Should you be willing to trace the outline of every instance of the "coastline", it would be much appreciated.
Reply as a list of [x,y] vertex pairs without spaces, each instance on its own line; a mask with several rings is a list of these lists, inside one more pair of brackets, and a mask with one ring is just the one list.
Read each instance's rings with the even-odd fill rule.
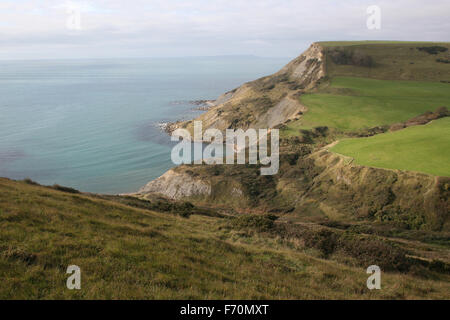
[[[190,100],[192,101],[188,101],[188,103],[194,106],[196,106],[190,110],[197,111],[202,111],[206,112],[207,111],[213,107],[216,106],[216,100]],[[158,123],[159,128],[163,131],[169,135],[171,135],[172,132],[178,128],[180,123],[185,121],[187,120],[180,120],[182,119],[172,122],[164,122]]]

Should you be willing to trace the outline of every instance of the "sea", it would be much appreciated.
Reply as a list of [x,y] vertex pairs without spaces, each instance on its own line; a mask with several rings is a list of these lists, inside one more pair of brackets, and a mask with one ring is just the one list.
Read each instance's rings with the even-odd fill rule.
[[161,128],[161,124],[178,120],[191,119],[202,113],[192,101],[212,99],[247,82],[273,73],[289,62],[290,58],[266,58],[247,56],[226,56],[220,57],[157,58],[137,59],[59,60],[0,61],[0,176],[18,180],[28,178],[44,185],[57,184],[74,188],[84,192],[114,194],[135,192],[151,180],[155,179],[173,166],[170,155],[174,143]]

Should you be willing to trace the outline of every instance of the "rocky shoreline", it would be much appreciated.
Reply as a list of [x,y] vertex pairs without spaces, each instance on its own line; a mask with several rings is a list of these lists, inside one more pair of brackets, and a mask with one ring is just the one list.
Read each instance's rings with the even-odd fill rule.
[[[190,104],[195,106],[197,106],[191,109],[194,111],[207,111],[211,108],[215,106],[216,106],[216,100],[192,100],[186,102]],[[181,123],[187,120],[178,120],[174,122],[166,122],[158,123],[159,128],[163,131],[170,135],[171,135],[172,132],[178,128],[180,123]]]
[[193,109],[193,110],[206,111],[210,109],[211,107],[215,106],[215,100],[195,100],[193,101],[189,101],[190,104],[198,106]]

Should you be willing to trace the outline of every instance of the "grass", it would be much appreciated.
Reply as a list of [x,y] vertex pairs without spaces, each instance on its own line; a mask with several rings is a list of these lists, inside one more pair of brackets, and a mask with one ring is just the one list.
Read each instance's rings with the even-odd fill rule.
[[[321,42],[326,52],[327,75],[330,80],[322,84],[315,92],[302,95],[299,100],[309,109],[300,119],[289,123],[281,131],[282,136],[289,137],[304,135],[300,131],[325,126],[330,128],[334,138],[340,138],[348,133],[361,132],[367,129],[406,121],[428,111],[433,111],[442,106],[450,106],[450,64],[440,63],[436,60],[447,58],[450,50],[450,43],[378,41],[363,41]],[[448,127],[433,124],[424,128],[415,128],[365,139],[344,140],[332,150],[353,157],[358,164],[378,167],[417,171],[437,175],[449,176],[450,154],[446,151],[450,141],[445,136],[448,132]],[[336,60],[336,52],[346,56],[356,55],[370,57],[374,62],[373,66],[364,66]],[[431,53],[422,49],[438,45],[442,52]],[[436,123],[447,123],[447,120]]]
[[381,134],[369,138],[347,139],[342,141],[332,148],[331,151],[352,157],[359,164],[368,166],[421,172],[439,176],[445,176],[450,177],[450,118],[446,118],[436,120],[426,125],[411,127],[398,131]]
[[[390,224],[350,219],[349,225],[339,232],[315,231],[318,219],[303,206],[294,214],[289,197],[298,198],[306,185],[311,201],[335,208],[337,204],[362,203],[377,209],[381,202],[384,216],[389,216],[389,209],[384,200],[383,177],[366,187],[376,191],[377,197],[367,191],[348,195],[327,185],[334,185],[333,180],[316,183],[312,180],[323,171],[295,152],[293,159],[282,154],[280,173],[285,177],[281,185],[274,177],[261,177],[257,168],[208,166],[188,171],[202,179],[212,177],[217,180],[211,197],[203,200],[217,209],[222,205],[224,216],[187,204],[160,202],[157,198],[147,201],[115,196],[88,195],[60,186],[46,188],[36,184],[0,179],[0,299],[418,299],[448,299],[450,290],[449,274],[413,264],[408,272],[382,272],[382,290],[369,291],[366,286],[366,266],[374,261],[373,251],[378,252],[378,258],[389,257],[390,249],[401,247],[414,256],[448,264],[448,235],[437,231],[393,229]],[[426,43],[370,42],[321,44],[331,49],[341,46],[370,55],[375,61],[374,67],[334,64],[327,60],[327,72],[332,81],[330,86],[323,85],[318,93],[302,95],[302,102],[310,108],[300,121],[290,123],[283,133],[299,135],[299,130],[321,126],[347,131],[404,121],[426,111],[450,104],[449,84],[440,81],[450,80],[450,64],[435,62],[445,54],[431,55],[415,48]],[[425,125],[366,139],[343,140],[333,150],[348,146],[358,162],[360,155],[371,154],[370,162],[384,156],[382,167],[411,164],[414,170],[426,172],[416,166],[426,164],[426,169],[448,171],[448,118]],[[224,115],[238,119],[237,125],[248,125],[255,122],[254,113],[259,116],[288,93],[298,90],[281,78],[255,82],[249,87],[248,98],[234,108],[225,109]],[[273,206],[286,222],[273,221],[271,216],[246,216],[230,219],[230,207],[256,208],[266,214]],[[66,267],[73,264],[80,266],[82,274],[82,290],[69,291],[66,287]],[[407,215],[423,214],[422,209],[409,204]],[[243,195],[230,197],[226,190],[240,190]],[[298,226],[302,223],[312,230],[307,233]],[[274,234],[282,222],[288,227]],[[345,219],[336,213],[332,220]],[[334,196],[337,203],[327,201]]]
[[437,107],[450,105],[450,84],[437,82],[380,80],[364,78],[348,77],[336,77],[331,82],[330,86],[322,89],[318,93],[306,94],[301,97],[301,102],[308,107],[308,110],[300,120],[290,123],[283,132],[286,135],[298,135],[298,129],[307,129],[319,126],[326,126],[344,131],[355,131],[360,129],[402,122],[421,114],[426,111],[434,111]]
[[[361,77],[384,80],[404,80],[427,81],[450,81],[450,64],[440,63],[436,59],[447,59],[450,51],[450,43],[416,42],[374,41],[369,41],[365,42],[337,42],[321,43],[327,52],[333,52],[337,51],[362,55],[370,56],[375,63],[372,67],[367,67],[354,65],[337,64],[332,61],[330,53],[326,55],[326,62],[327,74],[331,79],[338,76],[357,77]],[[431,54],[418,49],[424,47],[431,47],[433,46],[441,46],[449,49],[445,52],[441,52],[437,54]]]
[[397,41],[375,40],[367,40],[365,41],[322,41],[318,43],[324,47],[351,46],[374,45],[404,45],[408,46],[415,45],[425,45],[448,44],[448,42],[444,42],[440,43],[427,41]]
[[[225,227],[230,224],[222,218],[193,215],[189,218],[130,207],[121,203],[83,194],[74,194],[30,184],[0,179],[0,290],[0,299],[282,299],[319,299],[323,298],[340,299],[378,298],[389,299],[420,298],[448,298],[449,287],[448,276],[442,275],[429,279],[404,274],[387,272],[383,274],[382,290],[370,291],[366,288],[367,275],[364,268],[348,266],[331,260],[326,260],[273,239],[255,235],[242,236],[237,232]],[[68,290],[65,285],[67,277],[66,268],[73,263],[81,268],[81,290]]]

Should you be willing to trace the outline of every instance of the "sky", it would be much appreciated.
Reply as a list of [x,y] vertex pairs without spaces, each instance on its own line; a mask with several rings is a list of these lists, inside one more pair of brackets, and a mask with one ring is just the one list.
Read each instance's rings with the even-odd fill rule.
[[[252,55],[270,57],[296,57],[313,42],[328,40],[397,40],[450,41],[450,0],[444,0],[277,0],[83,0],[0,0],[0,59],[110,58],[129,57],[175,57],[231,55]],[[367,8],[374,5],[380,9],[380,29],[368,28],[367,21],[373,12],[367,14]]]

